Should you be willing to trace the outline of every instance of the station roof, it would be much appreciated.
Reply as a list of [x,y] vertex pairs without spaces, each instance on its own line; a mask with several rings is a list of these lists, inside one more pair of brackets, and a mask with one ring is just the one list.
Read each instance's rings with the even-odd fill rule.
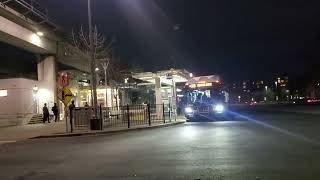
[[[145,81],[151,84],[155,84],[155,78],[158,77],[160,78],[160,82],[167,85],[172,85],[172,80],[177,83],[186,82],[190,79],[189,74],[191,73],[184,69],[175,69],[173,70],[166,70],[154,72],[147,72],[137,73],[133,74],[133,78],[139,79],[140,80]],[[173,78],[172,79],[170,78],[169,77],[169,76]],[[172,72],[172,76],[170,75]]]
[[190,84],[195,84],[201,82],[220,82],[221,80],[220,81],[220,76],[216,75],[211,75],[207,76],[201,76],[190,78],[187,83]]

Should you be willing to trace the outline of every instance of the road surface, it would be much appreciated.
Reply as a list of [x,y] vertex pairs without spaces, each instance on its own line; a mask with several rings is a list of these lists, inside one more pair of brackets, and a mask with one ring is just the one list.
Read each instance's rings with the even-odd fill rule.
[[29,140],[21,142],[0,145],[0,180],[13,179],[47,179],[134,179],[187,179],[200,180],[204,179],[223,180],[254,180],[258,179],[275,180],[320,180],[320,115],[315,115],[281,112],[272,112],[257,111],[253,109],[236,112],[245,116],[239,117],[234,121],[190,123],[171,127],[157,129],[137,131],[105,136],[95,136],[45,139]]

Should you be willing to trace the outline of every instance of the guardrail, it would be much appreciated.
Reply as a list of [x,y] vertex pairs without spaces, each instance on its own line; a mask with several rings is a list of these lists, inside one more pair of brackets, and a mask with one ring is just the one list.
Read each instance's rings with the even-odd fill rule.
[[49,20],[48,14],[48,10],[46,8],[42,8],[40,4],[35,0],[0,0],[0,4],[5,7],[7,6],[8,7],[15,11],[25,18],[27,18],[38,24],[44,25],[45,24],[54,30],[58,29],[57,28],[57,25]]
[[80,108],[76,108],[73,112],[72,118],[71,129],[75,131],[88,130],[102,130],[108,128],[124,127],[129,128],[136,126],[146,125],[150,126],[156,124],[162,124],[177,120],[174,112],[170,106],[166,106],[163,104],[155,104],[147,105],[131,105],[115,107],[99,107],[98,112],[99,118],[93,118],[94,110],[93,108],[84,107]]

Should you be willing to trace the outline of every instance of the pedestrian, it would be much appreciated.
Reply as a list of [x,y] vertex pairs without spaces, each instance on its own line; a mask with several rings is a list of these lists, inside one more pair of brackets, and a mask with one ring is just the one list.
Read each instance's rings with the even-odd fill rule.
[[71,132],[73,132],[73,122],[72,124],[73,116],[73,112],[75,109],[75,105],[73,100],[69,106],[70,120],[70,124]]
[[49,124],[50,122],[49,115],[49,111],[47,107],[47,105],[45,102],[43,109],[43,122],[44,124],[47,120],[48,122]]
[[85,107],[89,107],[88,102],[85,102],[84,108]]
[[55,117],[55,122],[59,121],[58,120],[59,109],[58,108],[57,103],[54,103],[54,105],[51,110],[52,110],[53,113]]

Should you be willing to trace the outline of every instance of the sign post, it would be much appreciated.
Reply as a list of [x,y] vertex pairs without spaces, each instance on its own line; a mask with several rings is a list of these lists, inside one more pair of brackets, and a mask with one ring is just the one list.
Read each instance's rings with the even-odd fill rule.
[[[68,131],[67,118],[68,117],[67,114],[68,107],[67,106],[72,99],[73,99],[73,95],[70,89],[66,88],[62,88],[64,89],[60,89],[58,93],[58,99],[62,101],[65,106],[65,110],[66,124],[66,131]],[[72,121],[71,116],[69,116],[70,120],[70,124],[71,130],[71,132],[73,128],[72,125]]]

